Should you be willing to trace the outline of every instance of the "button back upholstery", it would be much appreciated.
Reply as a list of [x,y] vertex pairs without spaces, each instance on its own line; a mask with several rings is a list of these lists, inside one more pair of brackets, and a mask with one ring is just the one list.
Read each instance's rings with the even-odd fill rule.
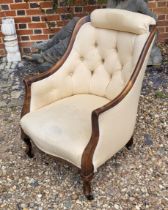
[[134,69],[147,37],[148,37],[149,33],[138,35],[126,32],[120,32],[112,30],[96,28],[89,22],[82,26],[78,33],[71,52],[68,58],[59,71],[58,71],[49,77],[32,85],[31,111],[35,110],[59,99],[77,94],[91,94],[103,97],[112,100],[121,92],[128,81]]
[[[85,184],[84,191],[85,195],[90,192],[90,188],[88,184],[94,171],[123,147],[128,142],[132,135],[134,129],[139,97],[144,73],[152,44],[153,37],[149,40],[149,24],[156,24],[154,19],[145,15],[114,9],[100,9],[94,11],[91,15],[91,21],[82,24],[75,38],[68,56],[60,67],[46,77],[29,83],[29,92],[31,96],[27,95],[29,102],[29,111],[21,118],[21,126],[25,134],[30,137],[35,144],[43,151],[54,156],[60,157],[72,163],[81,169]],[[122,95],[123,91],[132,85],[134,86],[125,95],[121,101],[111,108],[103,108],[114,101]],[[131,79],[138,67],[140,72],[137,76],[136,81]],[[150,42],[148,48],[145,52],[144,58],[141,58],[147,41]],[[93,111],[98,109],[100,113]],[[90,155],[87,159],[87,154]]]

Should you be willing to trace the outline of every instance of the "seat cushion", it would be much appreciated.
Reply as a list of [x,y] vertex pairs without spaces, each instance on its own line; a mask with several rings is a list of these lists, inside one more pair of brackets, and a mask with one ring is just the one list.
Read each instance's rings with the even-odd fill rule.
[[105,98],[94,95],[84,94],[79,94],[59,100],[36,111],[31,112],[25,115],[21,120],[21,126],[24,131],[42,151],[55,156],[60,157],[72,163],[80,168],[81,166],[81,160],[82,154],[91,136],[91,114],[93,110],[109,102],[109,100]]

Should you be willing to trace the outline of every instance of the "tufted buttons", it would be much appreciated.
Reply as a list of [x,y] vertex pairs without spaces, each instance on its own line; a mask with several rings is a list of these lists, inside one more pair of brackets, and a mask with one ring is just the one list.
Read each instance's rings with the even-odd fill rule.
[[111,80],[113,76],[112,72],[110,75],[109,73],[110,78]]
[[91,75],[95,74],[94,73],[94,70],[91,70]]
[[71,72],[70,71],[69,76],[72,76],[73,74],[73,72]]
[[84,59],[84,57],[82,56],[80,56],[80,60],[83,61]]
[[104,57],[103,59],[102,57],[101,62],[104,63],[105,61]]
[[98,45],[98,43],[96,41],[94,45],[96,48]]

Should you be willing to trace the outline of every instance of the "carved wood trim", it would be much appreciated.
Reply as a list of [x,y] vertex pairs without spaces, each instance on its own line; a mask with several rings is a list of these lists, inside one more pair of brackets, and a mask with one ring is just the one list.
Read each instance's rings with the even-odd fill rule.
[[98,124],[99,115],[104,112],[112,108],[122,101],[132,88],[141,70],[141,69],[149,48],[155,36],[156,32],[156,25],[151,27],[151,31],[149,36],[144,46],[139,58],[136,66],[134,70],[130,79],[125,87],[121,93],[115,98],[110,102],[103,106],[93,111],[92,114],[91,118],[92,124],[92,132],[90,140],[85,148],[85,149],[82,156],[81,167],[81,172],[82,176],[87,177],[88,175],[91,176],[91,174],[94,174],[93,158],[94,152],[98,143],[99,137],[99,122]]
[[61,59],[52,67],[47,71],[40,74],[34,76],[30,76],[24,79],[25,91],[25,95],[23,108],[21,113],[21,117],[23,117],[26,113],[30,112],[30,108],[31,94],[31,85],[32,83],[43,79],[46,78],[56,72],[63,64],[69,55],[73,46],[76,36],[79,30],[83,24],[90,21],[90,16],[86,16],[86,17],[81,18],[77,23],[73,31],[68,47],[65,53]]

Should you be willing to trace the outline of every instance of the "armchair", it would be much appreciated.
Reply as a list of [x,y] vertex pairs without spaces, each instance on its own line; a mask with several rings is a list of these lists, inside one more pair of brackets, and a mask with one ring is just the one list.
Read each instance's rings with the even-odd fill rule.
[[[24,79],[26,94],[21,116],[21,124],[22,138],[27,145],[27,154],[31,157],[33,156],[31,144],[31,139],[40,150],[49,154],[63,159],[71,163],[80,169],[83,182],[83,190],[85,195],[89,200],[93,199],[91,188],[91,181],[98,168],[126,145],[128,149],[133,142],[133,134],[142,82],[146,66],[156,31],[155,20],[148,16],[137,13],[116,9],[99,9],[92,12],[90,16],[80,19],[75,28],[66,52],[59,62],[46,72],[36,76]],[[153,25],[150,32],[149,25]]]

